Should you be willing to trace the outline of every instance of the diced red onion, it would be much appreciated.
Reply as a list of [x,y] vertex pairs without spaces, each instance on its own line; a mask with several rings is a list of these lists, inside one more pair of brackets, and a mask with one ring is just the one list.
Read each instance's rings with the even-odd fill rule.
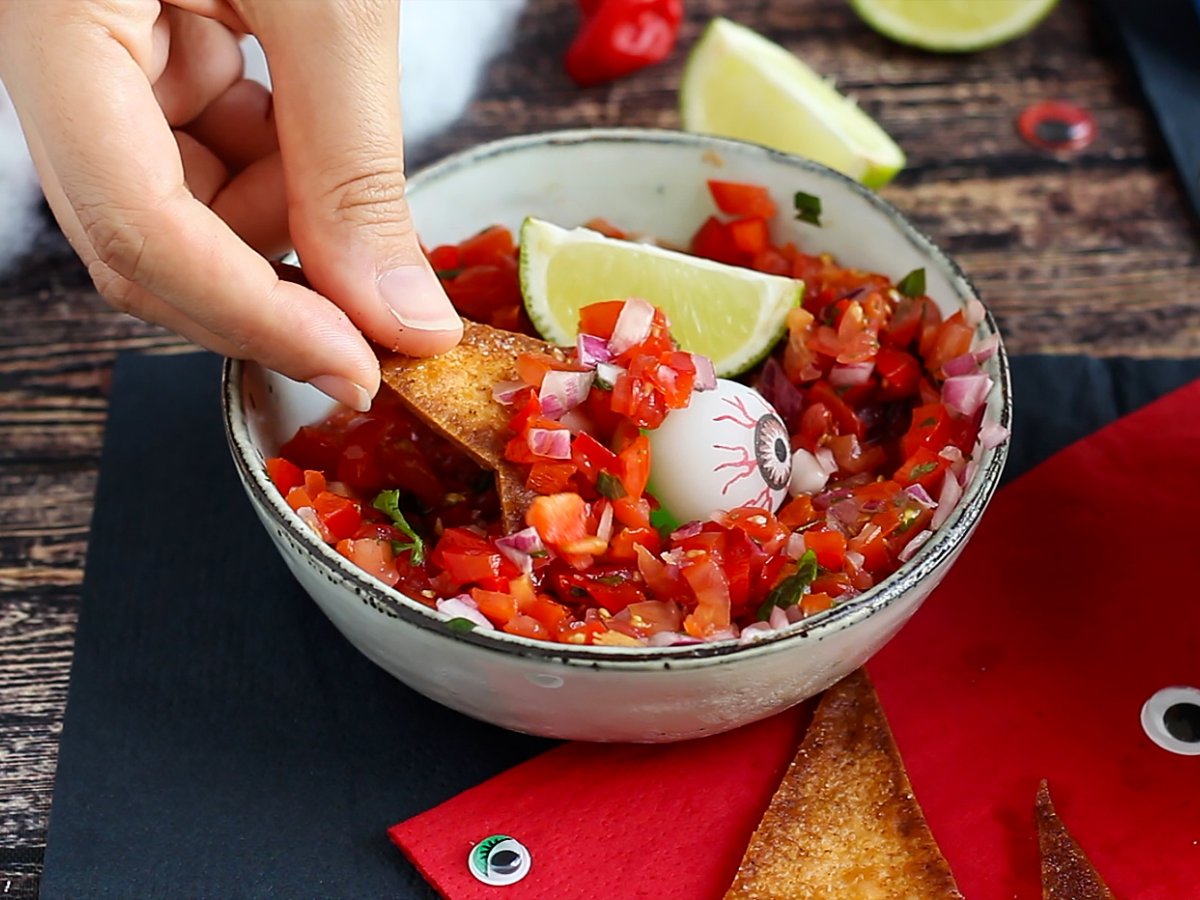
[[704,391],[716,389],[717,381],[713,364],[710,358],[700,354],[690,354],[695,370],[693,385],[694,391]]
[[598,385],[611,389],[615,384],[619,376],[626,371],[623,367],[610,363],[605,362],[597,364],[595,371],[595,380]]
[[837,502],[830,507],[830,511],[837,520],[843,524],[848,525],[854,524],[857,520],[862,510],[861,504],[857,499],[850,498]]
[[562,414],[558,420],[560,424],[567,428],[572,435],[576,435],[583,432],[590,432],[594,429],[590,418],[577,407]]
[[551,370],[545,374],[539,394],[543,414],[551,418],[556,418],[567,411],[576,407],[586,398],[595,376],[593,371],[580,372]]
[[513,403],[517,395],[528,387],[523,382],[515,381],[502,381],[493,386],[492,393],[493,399],[497,402],[506,405]]
[[[768,622],[763,622],[759,621],[751,624],[742,629],[739,639],[741,643],[749,643],[763,638],[772,633],[776,629]],[[717,639],[714,635],[714,640]]]
[[979,434],[979,439],[981,446],[985,450],[998,446],[1006,441],[1010,435],[1010,430],[997,422],[987,419],[982,423]]
[[910,540],[900,551],[897,555],[898,560],[902,563],[907,561],[912,558],[920,547],[929,540],[933,533],[928,530],[923,530],[915,535]]
[[930,496],[925,488],[919,484],[913,484],[905,488],[905,493],[910,497],[923,506],[928,509],[936,508],[937,504]]
[[723,640],[736,639],[739,637],[740,631],[737,626],[732,624],[725,629],[715,632],[707,638],[708,641],[713,642]]
[[609,349],[608,344],[604,339],[589,334],[581,333],[577,336],[577,358],[580,365],[591,368],[602,362],[609,362],[612,358],[612,353]]
[[982,303],[976,298],[972,298],[968,303],[964,311],[964,322],[973,329],[978,327],[984,320],[986,316],[986,310]]
[[865,557],[859,552],[847,550],[845,554],[845,559],[855,568],[861,570],[865,562]]
[[775,607],[771,610],[768,621],[771,628],[776,629],[780,629],[784,628],[789,624],[786,611],[779,607]]
[[616,321],[613,333],[608,343],[608,350],[615,357],[642,342],[650,335],[654,316],[654,308],[646,301],[635,297],[626,300]]
[[612,503],[605,503],[597,527],[597,537],[606,542],[611,539],[613,531],[613,521],[614,513]]
[[479,610],[474,600],[468,595],[461,595],[451,598],[441,598],[436,601],[436,610],[451,618],[461,618],[469,620],[479,627],[487,629],[494,629],[493,624]]
[[944,383],[942,389],[942,399],[946,406],[952,411],[964,416],[974,415],[984,403],[993,383],[990,377],[985,374],[975,374],[950,377]]
[[828,509],[836,502],[851,496],[851,491],[844,488],[839,488],[813,496],[812,501],[815,509],[820,510],[824,510]]
[[885,504],[883,500],[879,499],[872,499],[862,502],[860,510],[863,513],[872,515],[882,510]]
[[527,443],[530,449],[534,454],[553,459],[571,459],[571,436],[569,431],[565,429],[530,428],[527,435]]
[[976,362],[981,364],[993,356],[997,351],[999,344],[999,336],[994,333],[978,345],[972,352]]
[[815,494],[824,489],[829,479],[829,473],[822,465],[817,456],[802,448],[798,448],[793,452],[791,464],[791,472],[788,489],[791,496],[808,495]]
[[947,477],[943,481],[943,486],[930,525],[931,529],[936,530],[945,522],[961,498],[963,492],[961,486],[956,478]]
[[979,466],[978,460],[973,460],[968,463],[963,472],[960,479],[960,486],[964,486],[970,483],[973,479],[978,470]]
[[529,527],[513,534],[496,539],[495,543],[498,550],[524,572],[532,572],[532,558],[534,554],[545,553],[545,548],[535,528]]
[[979,366],[974,353],[969,352],[944,362],[942,368],[944,373],[948,376],[961,376],[971,374],[978,372]]
[[801,605],[798,602],[785,610],[790,625],[800,621],[806,617]]
[[859,386],[867,383],[874,369],[874,362],[861,362],[857,363],[839,364],[832,367],[829,376],[829,382],[836,387],[848,387]]
[[789,558],[798,560],[805,552],[806,546],[803,534],[793,532],[788,538],[785,544],[784,551]]
[[648,638],[648,646],[657,647],[691,645],[703,643],[703,641],[688,634],[679,632],[664,631],[655,633]]
[[692,521],[681,526],[673,531],[670,536],[671,542],[677,542],[692,537],[701,533],[702,525],[701,521]]
[[782,365],[775,356],[770,356],[764,364],[755,387],[763,397],[778,413],[785,422],[789,422],[802,413],[805,402],[802,392],[788,377]]
[[961,449],[956,446],[951,444],[946,446],[939,451],[938,456],[949,461],[952,467],[965,461]]

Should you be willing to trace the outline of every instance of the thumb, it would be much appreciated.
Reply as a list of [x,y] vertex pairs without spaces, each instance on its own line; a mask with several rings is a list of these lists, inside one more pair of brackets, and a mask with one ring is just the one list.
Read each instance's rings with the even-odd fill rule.
[[275,112],[289,204],[289,227],[306,274],[315,288],[339,305],[368,337],[387,348],[415,355],[431,355],[449,349],[461,338],[462,324],[423,253],[406,203],[399,94],[399,3],[362,0],[305,4],[299,16],[294,5],[270,0],[247,0],[239,5],[244,20],[263,45],[271,70]]

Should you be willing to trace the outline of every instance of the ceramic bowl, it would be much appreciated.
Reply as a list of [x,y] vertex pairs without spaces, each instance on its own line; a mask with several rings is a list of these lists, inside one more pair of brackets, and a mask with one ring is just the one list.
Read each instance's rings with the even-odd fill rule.
[[[312,535],[267,479],[263,464],[298,427],[319,420],[332,409],[323,395],[252,363],[229,362],[225,369],[223,400],[230,447],[250,501],[292,573],[344,636],[371,660],[422,694],[468,715],[517,731],[564,739],[651,742],[680,740],[721,732],[776,713],[824,689],[873,656],[901,627],[943,577],[965,546],[998,484],[1007,445],[985,451],[956,511],[898,572],[855,599],[752,643],[725,642],[651,649],[546,644],[493,631],[453,632],[442,614],[369,577]],[[828,251],[845,264],[898,277],[924,265],[929,293],[946,314],[963,308],[977,293],[958,267],[894,208],[860,185],[815,163],[740,142],[664,131],[592,130],[535,135],[503,140],[457,154],[411,177],[410,203],[426,246],[458,241],[495,222],[515,228],[530,214],[570,227],[600,215],[623,227],[682,244],[711,211],[704,180],[716,177],[765,185],[780,199],[801,190],[822,198],[824,210],[820,229],[794,221],[782,210],[773,227],[809,252]],[[1010,421],[1010,381],[1002,347],[985,365],[994,382],[987,414],[1006,427]],[[997,333],[990,314],[978,328],[980,341]]]

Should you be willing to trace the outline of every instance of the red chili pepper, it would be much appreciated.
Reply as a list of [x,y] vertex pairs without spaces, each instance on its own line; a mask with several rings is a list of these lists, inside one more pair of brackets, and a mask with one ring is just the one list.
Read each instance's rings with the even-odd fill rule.
[[683,0],[581,0],[580,5],[585,14],[584,20],[566,55],[566,69],[571,78],[580,86],[590,86],[622,77],[665,58],[675,45],[683,15]]

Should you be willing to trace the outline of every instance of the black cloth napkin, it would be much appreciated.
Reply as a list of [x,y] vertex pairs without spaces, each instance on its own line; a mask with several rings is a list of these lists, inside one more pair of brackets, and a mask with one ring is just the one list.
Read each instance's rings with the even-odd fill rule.
[[[223,435],[218,398],[219,360],[207,354],[160,357],[125,355],[118,362],[100,476],[41,887],[42,898],[237,898],[432,897],[429,887],[386,839],[384,830],[549,747],[550,742],[507,732],[449,711],[411,691],[361,657],[336,631],[292,579],[258,523],[237,481]],[[1013,360],[1016,421],[1008,479],[1107,422],[1200,375],[1200,360],[1184,362],[1028,357]]]

